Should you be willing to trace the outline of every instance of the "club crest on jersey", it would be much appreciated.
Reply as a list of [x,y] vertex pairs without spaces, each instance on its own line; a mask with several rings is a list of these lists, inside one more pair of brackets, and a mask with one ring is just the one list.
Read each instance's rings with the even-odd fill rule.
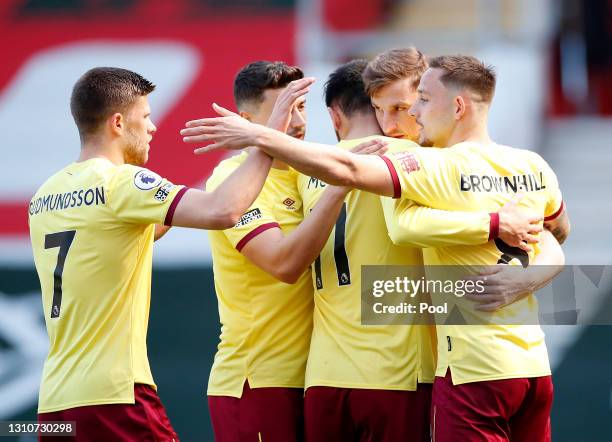
[[261,209],[256,208],[247,212],[246,211],[235,226],[236,227],[238,227],[246,225],[255,220],[262,218],[262,214],[260,210]]
[[420,165],[416,157],[413,153],[407,152],[400,152],[395,154],[395,157],[399,162],[402,168],[406,174],[420,170]]
[[141,190],[149,190],[154,188],[160,185],[163,179],[157,174],[149,170],[143,169],[136,173],[134,177],[134,183],[137,188]]

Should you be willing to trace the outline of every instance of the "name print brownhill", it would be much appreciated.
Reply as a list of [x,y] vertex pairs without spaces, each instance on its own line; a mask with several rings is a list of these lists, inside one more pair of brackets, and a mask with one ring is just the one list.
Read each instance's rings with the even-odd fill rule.
[[465,174],[461,173],[460,185],[461,191],[468,192],[503,192],[507,193],[528,192],[533,192],[542,190],[546,188],[543,179],[543,175],[541,171],[539,174],[529,174],[506,176]]

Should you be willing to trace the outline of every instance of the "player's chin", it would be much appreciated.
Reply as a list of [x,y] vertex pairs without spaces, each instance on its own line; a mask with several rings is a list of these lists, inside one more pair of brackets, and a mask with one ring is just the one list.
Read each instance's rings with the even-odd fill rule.
[[422,133],[420,137],[419,135],[418,143],[420,146],[425,147],[433,147],[433,142],[425,136]]
[[148,147],[145,151],[141,152],[142,153],[135,158],[132,164],[133,164],[137,166],[143,166],[148,162],[149,156],[148,151]]

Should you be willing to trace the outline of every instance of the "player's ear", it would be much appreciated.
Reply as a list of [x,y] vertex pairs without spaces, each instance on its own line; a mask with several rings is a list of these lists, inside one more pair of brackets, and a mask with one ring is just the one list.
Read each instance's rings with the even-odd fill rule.
[[110,117],[109,118],[108,123],[112,132],[113,133],[117,135],[121,134],[125,126],[125,120],[124,116],[120,113],[115,113]]
[[461,95],[459,95],[455,97],[455,119],[459,120],[460,119],[462,118],[466,111],[466,103],[464,99]]
[[339,131],[342,122],[342,118],[339,109],[336,108],[338,107],[333,106],[327,108],[331,118],[333,126],[335,131]]

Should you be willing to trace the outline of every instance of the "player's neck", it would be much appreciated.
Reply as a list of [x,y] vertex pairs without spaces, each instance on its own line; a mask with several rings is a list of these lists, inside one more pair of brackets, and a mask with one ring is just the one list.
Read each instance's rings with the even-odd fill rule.
[[364,116],[362,117],[358,115],[350,119],[349,125],[344,132],[341,137],[342,140],[347,140],[363,138],[376,135],[382,135],[382,132],[378,124],[375,119],[369,116]]
[[87,141],[81,144],[81,151],[79,156],[77,162],[81,162],[96,158],[105,158],[117,165],[120,165],[125,163],[123,155],[121,151],[106,143],[101,142],[98,140]]
[[481,144],[492,144],[493,142],[488,133],[488,130],[486,124],[476,124],[474,125],[458,125],[449,138],[444,147],[449,147],[462,142],[471,142]]

